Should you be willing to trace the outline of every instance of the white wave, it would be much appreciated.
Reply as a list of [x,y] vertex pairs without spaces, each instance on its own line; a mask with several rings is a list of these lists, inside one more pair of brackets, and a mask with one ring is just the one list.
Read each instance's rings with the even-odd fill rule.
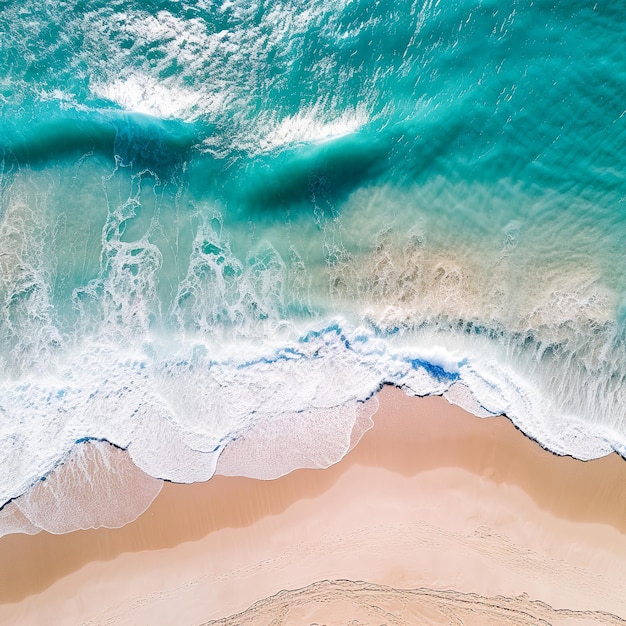
[[423,391],[446,389],[425,372],[417,373],[401,354],[381,358],[379,341],[359,342],[357,350],[346,346],[350,339],[334,327],[307,339],[289,342],[255,358],[260,349],[241,341],[228,346],[238,357],[225,362],[213,362],[206,348],[198,350],[199,345],[179,345],[175,353],[152,345],[149,353],[121,352],[119,346],[84,342],[75,356],[60,363],[55,375],[33,379],[24,378],[0,383],[0,410],[4,416],[0,426],[0,449],[8,470],[0,478],[0,502],[23,493],[38,477],[46,475],[77,441],[85,437],[103,439],[128,450],[139,467],[155,477],[184,482],[208,479],[213,474],[219,454],[228,443],[256,423],[273,419],[275,415],[315,409],[326,410],[369,397],[387,378]]
[[300,111],[295,115],[286,117],[279,121],[269,123],[270,129],[261,139],[259,143],[262,151],[268,151],[299,143],[317,143],[339,138],[354,133],[367,122],[368,116],[363,106],[350,110],[346,110],[339,116],[333,119],[325,119],[324,111],[328,108],[319,103],[311,109]]
[[192,121],[197,118],[199,114],[212,110],[216,110],[219,106],[219,100],[215,100],[210,106],[206,97],[192,89],[187,89],[180,85],[170,84],[166,81],[161,81],[150,75],[135,71],[121,78],[114,79],[110,82],[94,82],[91,87],[94,94],[116,103],[125,110],[161,118],[176,118],[186,121]]
[[[22,379],[0,383],[0,452],[7,470],[0,478],[0,502],[19,496],[20,510],[26,517],[18,519],[12,509],[3,512],[4,527],[31,532],[40,527],[56,532],[92,525],[112,525],[111,519],[99,517],[93,510],[78,521],[65,513],[59,495],[37,479],[51,473],[60,461],[77,464],[68,454],[83,437],[104,439],[126,449],[135,465],[152,477],[182,482],[207,481],[215,472],[269,479],[301,467],[325,467],[340,460],[365,430],[372,410],[361,403],[385,383],[394,384],[415,395],[443,394],[481,417],[506,413],[521,430],[554,452],[589,460],[624,448],[624,438],[602,425],[596,426],[560,410],[557,401],[498,359],[494,347],[481,340],[467,343],[448,335],[433,351],[433,336],[416,337],[410,344],[395,335],[381,336],[366,327],[353,327],[341,320],[272,347],[238,341],[227,346],[231,359],[219,361],[210,358],[210,347],[179,340],[178,347],[152,345],[146,352],[122,355],[119,347],[87,344],[53,376],[38,381]],[[151,501],[153,490],[149,481],[138,503]],[[129,501],[119,520],[133,509]]]
[[[27,362],[32,365],[32,357],[36,354],[44,362],[54,349],[62,345],[62,338],[53,320],[53,308],[51,300],[51,274],[45,240],[47,229],[46,219],[47,191],[39,189],[34,185],[29,186],[30,178],[14,183],[4,212],[1,216],[0,229],[0,340],[4,340],[5,354],[0,353],[0,366],[7,372],[24,367]],[[28,199],[35,204],[34,210],[28,203]]]
[[[220,154],[235,147],[255,154],[300,142],[321,142],[353,133],[367,121],[368,90],[364,84],[358,108],[350,105],[338,90],[334,95],[310,96],[295,113],[287,98],[278,98],[279,108],[258,107],[267,92],[288,94],[284,80],[300,70],[295,60],[302,56],[302,37],[314,29],[322,40],[335,41],[346,28],[341,19],[345,4],[340,2],[313,7],[299,1],[287,0],[262,9],[255,3],[229,2],[198,16],[181,19],[165,9],[153,15],[131,11],[118,14],[90,13],[78,28],[85,30],[85,55],[91,68],[90,89],[93,95],[115,103],[124,110],[189,122],[201,119],[215,126],[216,133],[204,140],[205,150]],[[354,71],[341,64],[339,51],[317,61],[309,76],[300,76],[299,80],[320,81],[327,75],[331,80],[347,80]],[[110,44],[92,36],[91,31],[111,33]],[[269,66],[281,68],[275,77],[267,76]],[[210,17],[224,28],[216,27]]]
[[103,441],[91,441],[74,447],[70,455],[62,465],[51,472],[45,479],[39,481],[23,495],[8,503],[0,513],[0,535],[14,533],[34,534],[42,530],[56,534],[82,529],[105,527],[111,528],[120,527],[134,520],[145,511],[160,491],[162,482],[147,475],[134,465],[126,453]]
[[378,401],[374,397],[364,403],[352,401],[336,407],[306,410],[296,413],[284,413],[258,423],[227,446],[219,458],[216,473],[223,475],[244,476],[266,480],[275,479],[300,468],[326,468],[340,461],[358,442],[361,436],[374,425],[371,418],[378,408]]

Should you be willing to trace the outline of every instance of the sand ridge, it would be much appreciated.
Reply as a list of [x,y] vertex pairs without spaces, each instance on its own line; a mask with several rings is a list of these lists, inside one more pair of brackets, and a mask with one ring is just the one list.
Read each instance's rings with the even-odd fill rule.
[[354,626],[383,623],[387,626],[404,626],[408,624],[423,624],[438,625],[461,624],[465,626],[524,626],[530,624],[547,626],[560,624],[564,626],[603,625],[624,625],[626,621],[608,613],[597,611],[573,611],[565,609],[555,609],[544,603],[530,600],[526,594],[516,597],[485,597],[480,595],[430,589],[400,589],[358,581],[339,580],[315,582],[304,589],[282,591],[275,595],[257,602],[242,613],[205,623],[201,626],[257,626],[264,623],[273,626],[288,626],[292,624],[344,624]]

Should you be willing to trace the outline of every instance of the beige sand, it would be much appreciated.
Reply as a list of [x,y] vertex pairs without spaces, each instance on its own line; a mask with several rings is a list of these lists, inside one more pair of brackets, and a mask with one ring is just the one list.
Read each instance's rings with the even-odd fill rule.
[[215,621],[208,622],[205,626],[258,626],[262,624],[344,624],[350,626],[381,625],[388,626],[418,625],[515,626],[559,624],[563,626],[592,626],[600,624],[624,625],[624,620],[603,612],[577,611],[553,608],[543,603],[530,600],[526,594],[511,599],[500,596],[488,598],[475,594],[464,594],[453,591],[440,591],[428,589],[407,590],[357,581],[321,581],[298,590],[284,591],[256,603],[244,612]]
[[328,470],[300,470],[273,482],[219,476],[202,485],[167,485],[143,517],[121,529],[76,532],[66,535],[7,536],[0,540],[0,623],[105,623],[196,624],[240,612],[283,589],[299,589],[326,579],[356,580],[398,588],[428,588],[489,597],[527,595],[562,610],[603,611],[626,617],[626,463],[615,455],[587,463],[553,456],[522,436],[504,417],[479,420],[441,398],[412,399],[388,387],[380,395],[381,405],[374,428],[342,462]]

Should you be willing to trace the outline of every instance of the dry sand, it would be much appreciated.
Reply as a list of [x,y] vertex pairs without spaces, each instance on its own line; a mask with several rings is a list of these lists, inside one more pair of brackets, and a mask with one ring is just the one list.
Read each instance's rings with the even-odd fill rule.
[[[122,529],[81,531],[64,535],[10,535],[0,540],[0,623],[41,624],[198,624],[238,613],[284,589],[303,589],[325,580],[364,581],[397,589],[419,589],[421,594],[449,591],[457,605],[467,593],[482,597],[473,613],[480,623],[480,607],[515,605],[529,624],[547,618],[531,612],[536,600],[569,612],[553,613],[553,622],[580,623],[586,614],[591,623],[614,623],[613,619],[589,611],[602,611],[626,618],[626,463],[616,455],[586,463],[551,455],[520,434],[506,418],[478,419],[441,398],[410,399],[397,389],[383,389],[375,426],[343,461],[327,470],[299,470],[274,482],[218,476],[203,485],[166,485],[146,514]],[[324,603],[316,586],[305,612],[286,614],[275,624],[312,624],[320,613],[327,624],[345,624],[360,619],[359,607],[339,597]],[[402,602],[395,617],[386,623],[414,623]],[[271,623],[260,612],[249,623]],[[433,614],[425,623],[438,623]]]

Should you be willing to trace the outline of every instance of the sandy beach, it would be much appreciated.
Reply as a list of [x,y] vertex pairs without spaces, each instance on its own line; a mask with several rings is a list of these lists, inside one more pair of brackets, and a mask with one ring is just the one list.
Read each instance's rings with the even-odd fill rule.
[[[446,623],[450,615],[474,615],[465,623],[536,623],[540,618],[555,623],[617,623],[626,616],[626,463],[616,455],[585,463],[550,454],[522,435],[505,417],[479,419],[439,397],[410,398],[400,390],[386,386],[380,393],[375,425],[339,464],[324,470],[299,470],[273,481],[217,476],[207,483],[190,485],[166,484],[150,508],[138,520],[120,529],[99,529],[66,534],[10,535],[0,539],[0,624],[200,624],[215,620],[231,624],[388,623]],[[370,612],[375,603],[386,615]],[[284,590],[297,594],[274,597]],[[252,612],[227,619],[252,607]]]

